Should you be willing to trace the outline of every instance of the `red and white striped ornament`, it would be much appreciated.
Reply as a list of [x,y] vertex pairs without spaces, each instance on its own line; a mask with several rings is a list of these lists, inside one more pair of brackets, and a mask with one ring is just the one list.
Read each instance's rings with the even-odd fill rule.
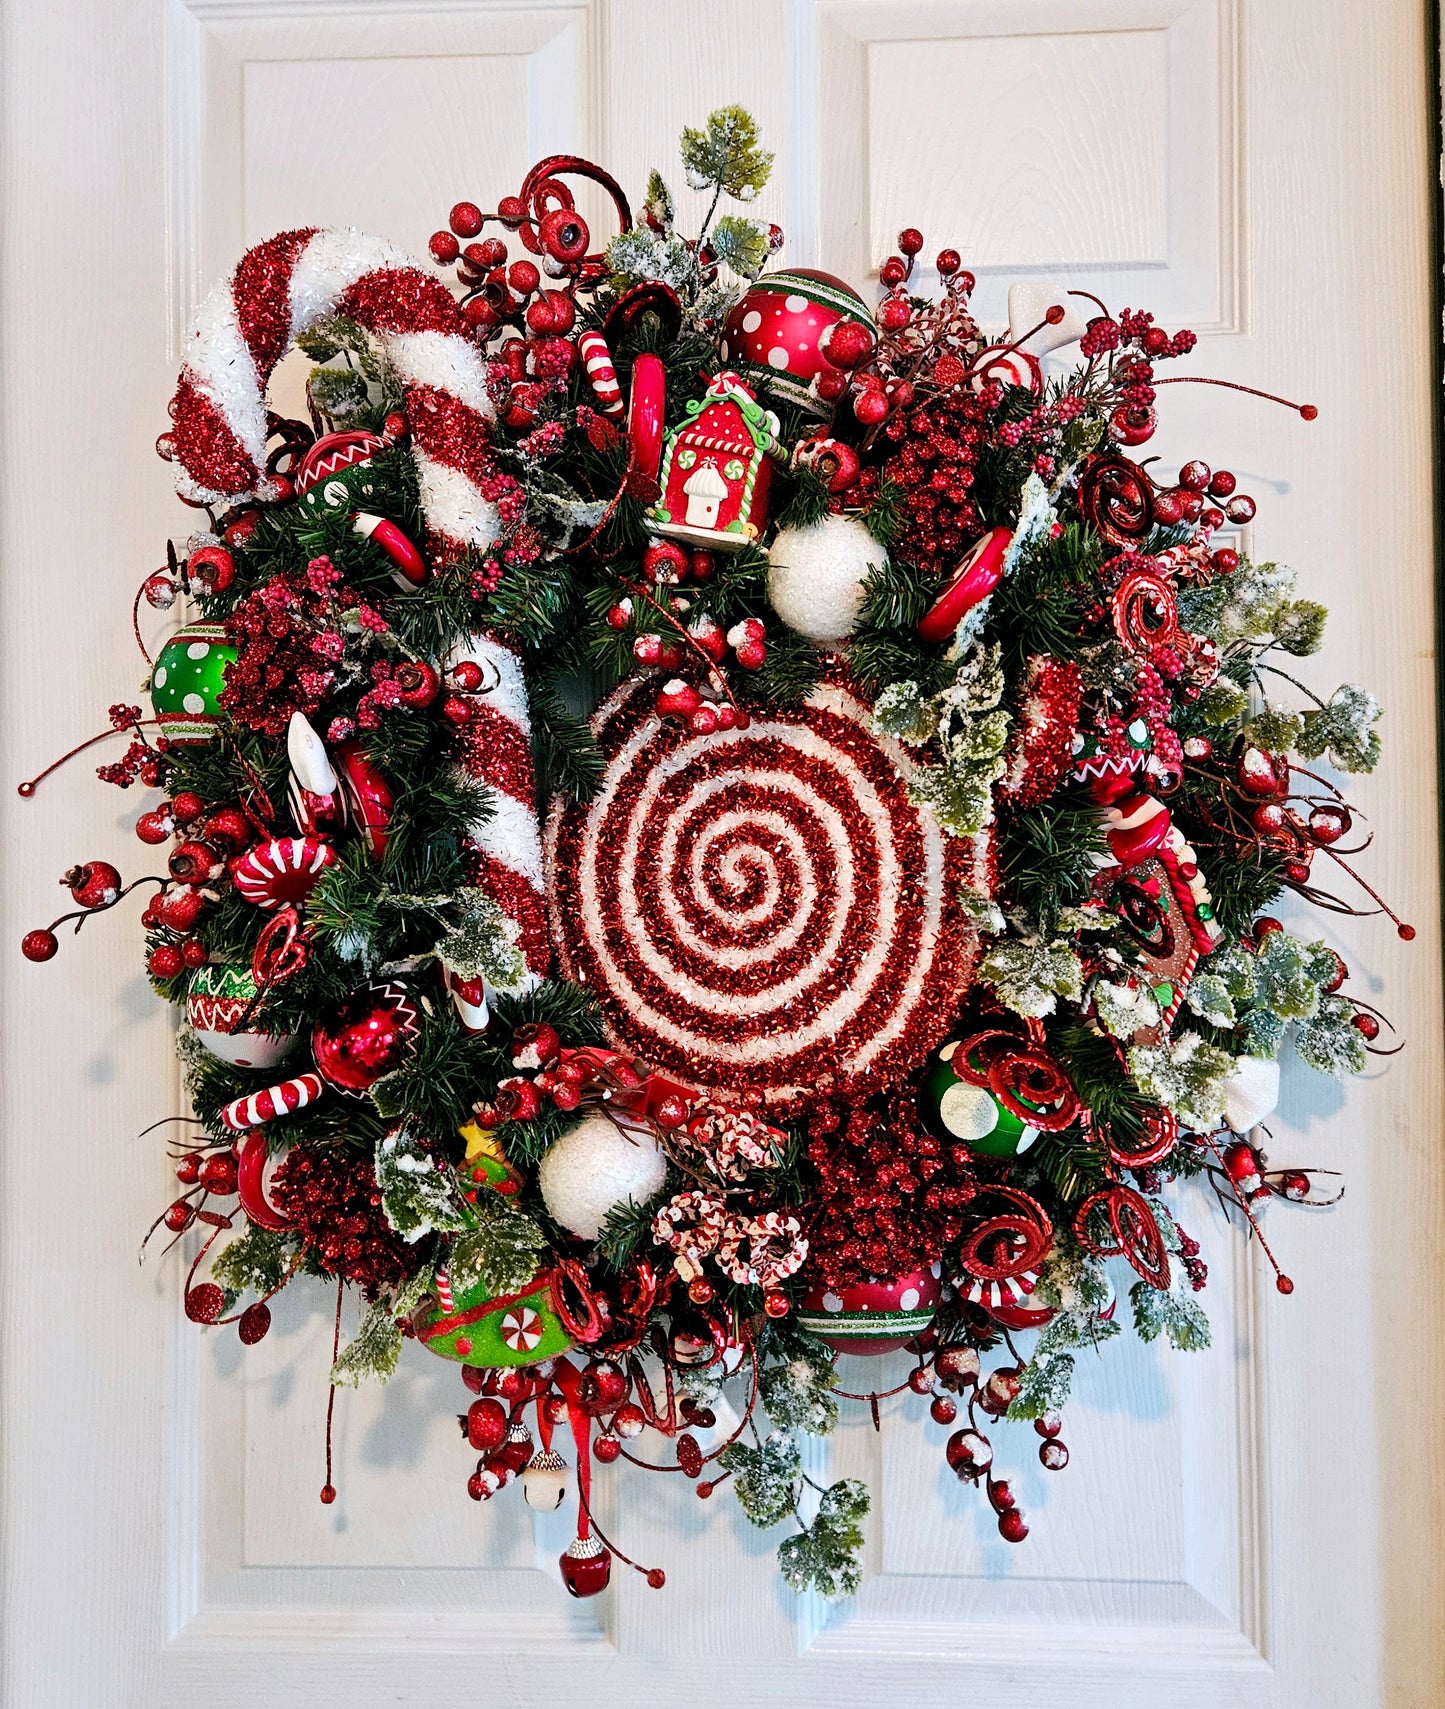
[[963,885],[988,881],[987,838],[953,839],[907,797],[914,762],[900,745],[871,734],[868,707],[838,685],[821,686],[803,708],[755,719],[747,730],[692,736],[655,716],[656,682],[644,677],[623,685],[593,719],[607,768],[592,802],[555,805],[548,832],[548,893],[553,933],[564,973],[598,994],[613,1044],[727,1100],[752,1090],[781,1108],[830,1081],[842,1092],[890,1083],[920,1064],[939,1041],[971,975],[978,937],[954,899]]
[[594,330],[586,330],[579,335],[576,342],[579,356],[597,401],[597,407],[604,416],[620,420],[626,411],[612,355],[603,336]]
[[324,872],[337,858],[333,846],[313,836],[272,839],[254,846],[232,862],[231,871],[236,888],[247,901],[266,910],[304,903]]
[[528,964],[528,988],[546,974],[550,960],[541,843],[535,808],[536,781],[531,749],[531,727],[521,661],[510,645],[493,635],[474,635],[449,661],[452,668],[465,660],[476,664],[482,672],[482,687],[470,704],[472,712],[463,732],[463,765],[467,773],[490,787],[490,815],[471,826],[467,841],[467,864],[471,881],[494,899],[520,929],[520,944]]
[[318,1074],[307,1072],[259,1092],[236,1099],[224,1107],[221,1113],[224,1124],[235,1132],[260,1126],[304,1108],[321,1096],[324,1084]]

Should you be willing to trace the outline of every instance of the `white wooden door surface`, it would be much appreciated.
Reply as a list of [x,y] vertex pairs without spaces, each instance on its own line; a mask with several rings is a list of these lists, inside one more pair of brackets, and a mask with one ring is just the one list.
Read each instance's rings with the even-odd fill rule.
[[493,205],[545,151],[578,150],[638,187],[649,164],[673,169],[678,128],[732,98],[755,110],[779,159],[764,209],[788,231],[787,258],[865,278],[902,222],[961,249],[989,313],[1017,274],[1057,276],[1201,333],[1194,370],[1276,387],[1319,403],[1317,425],[1218,391],[1172,389],[1158,451],[1230,465],[1261,503],[1250,550],[1298,563],[1335,614],[1320,677],[1358,676],[1386,699],[1386,760],[1356,793],[1378,836],[1369,871],[1421,930],[1409,948],[1378,923],[1343,922],[1333,940],[1409,1037],[1408,1052],[1345,1092],[1292,1072],[1274,1156],[1348,1172],[1349,1194],[1328,1217],[1274,1210],[1270,1227],[1298,1289],[1289,1301],[1198,1201],[1185,1219],[1207,1237],[1215,1350],[1188,1358],[1126,1342],[1082,1376],[1069,1418],[1070,1470],[1045,1481],[1025,1431],[999,1449],[1017,1461],[1033,1535],[1013,1551],[942,1466],[942,1432],[890,1401],[878,1435],[860,1415],[826,1452],[873,1487],[866,1588],[840,1610],[794,1601],[729,1497],[702,1504],[681,1480],[605,1475],[604,1520],[633,1554],[668,1570],[661,1595],[627,1572],[595,1603],[570,1604],[547,1573],[563,1539],[506,1496],[480,1510],[464,1498],[454,1371],[412,1350],[392,1385],[339,1406],[337,1505],[319,1506],[328,1298],[291,1289],[270,1338],[250,1354],[183,1321],[175,1264],[135,1266],[137,1238],[169,1192],[161,1144],[138,1130],[176,1107],[167,1022],[140,978],[134,922],[98,921],[49,968],[28,967],[8,947],[53,909],[56,875],[73,859],[107,855],[138,872],[134,798],[106,796],[78,765],[27,803],[1,790],[5,811],[3,1281],[4,1709],[582,1702],[863,1706],[888,1701],[1337,1709],[1442,1704],[1441,1056],[1433,635],[1430,49],[1424,0],[442,0],[10,0],[4,9],[3,452],[0,456],[5,780],[28,776],[138,686],[126,615],[133,588],[185,522],[152,449],[176,367],[177,336],[202,286],[250,243],[290,223],[356,222],[421,249],[457,198]]

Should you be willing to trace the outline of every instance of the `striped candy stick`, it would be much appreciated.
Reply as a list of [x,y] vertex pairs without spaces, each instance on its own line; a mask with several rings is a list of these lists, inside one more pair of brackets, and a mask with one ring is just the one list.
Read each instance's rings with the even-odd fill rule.
[[236,1099],[224,1107],[221,1113],[223,1123],[233,1131],[243,1131],[257,1127],[306,1107],[320,1097],[324,1088],[320,1076],[312,1072],[307,1072],[259,1092]]
[[[435,277],[393,244],[358,231],[308,228],[280,234],[245,253],[229,280],[212,289],[194,320],[162,450],[178,464],[177,488],[187,499],[219,506],[249,497],[275,498],[279,489],[265,474],[266,383],[294,338],[324,316],[343,314],[377,337],[401,379],[432,558],[445,561],[465,550],[489,548],[502,531],[493,495],[501,482],[490,446],[494,409],[487,390],[485,364],[455,299]],[[500,808],[496,826],[478,828],[479,879],[517,921],[534,972],[546,971],[545,932],[538,935],[542,917],[540,848],[535,812],[525,685],[517,657],[504,642],[493,640],[485,648],[504,687],[491,701],[492,723],[504,736],[492,751],[474,748],[468,768],[495,791]]]

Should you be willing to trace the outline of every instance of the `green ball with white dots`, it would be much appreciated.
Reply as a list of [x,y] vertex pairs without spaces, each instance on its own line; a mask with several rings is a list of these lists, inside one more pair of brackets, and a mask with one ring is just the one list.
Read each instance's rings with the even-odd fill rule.
[[196,745],[213,739],[220,716],[219,701],[225,686],[225,670],[237,659],[237,648],[227,643],[222,625],[199,623],[184,627],[168,640],[155,661],[150,686],[152,704],[162,733],[172,744]]

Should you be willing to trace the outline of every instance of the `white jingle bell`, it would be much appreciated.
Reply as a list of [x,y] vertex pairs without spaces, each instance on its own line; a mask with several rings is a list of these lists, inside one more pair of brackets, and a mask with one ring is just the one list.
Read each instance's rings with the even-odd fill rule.
[[611,1209],[624,1203],[645,1204],[663,1187],[668,1163],[651,1129],[621,1125],[606,1115],[594,1113],[559,1138],[542,1157],[536,1178],[550,1216],[571,1234],[595,1241]]
[[768,600],[777,614],[789,627],[813,641],[830,646],[840,645],[853,630],[863,607],[866,584],[871,574],[887,564],[886,552],[859,519],[830,514],[812,526],[782,529],[769,549]]
[[540,1512],[551,1512],[560,1506],[566,1494],[569,1478],[568,1468],[560,1456],[554,1450],[548,1449],[537,1453],[522,1472],[521,1477],[524,1498],[528,1506]]
[[1270,1116],[1278,1105],[1280,1088],[1280,1069],[1278,1061],[1243,1055],[1236,1058],[1235,1067],[1223,1082],[1226,1124],[1236,1133],[1244,1134]]

